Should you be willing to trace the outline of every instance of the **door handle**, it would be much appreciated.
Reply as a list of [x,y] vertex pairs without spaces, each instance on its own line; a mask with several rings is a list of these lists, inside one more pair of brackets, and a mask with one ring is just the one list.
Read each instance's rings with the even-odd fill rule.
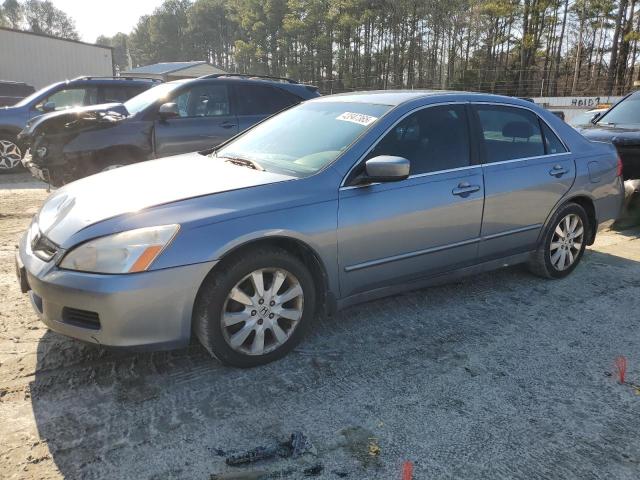
[[549,172],[550,176],[560,177],[565,174],[569,172],[568,171],[567,169],[558,164],[557,163]]
[[478,185],[471,185],[467,182],[461,182],[457,188],[452,189],[452,194],[457,196],[466,197],[475,192],[479,191],[481,187]]
[[224,122],[220,124],[221,127],[227,129],[232,128],[238,126],[234,123],[228,122]]

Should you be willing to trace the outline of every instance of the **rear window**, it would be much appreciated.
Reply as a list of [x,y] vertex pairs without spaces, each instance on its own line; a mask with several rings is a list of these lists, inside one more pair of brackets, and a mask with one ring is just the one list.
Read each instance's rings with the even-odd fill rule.
[[132,98],[146,90],[146,88],[142,87],[120,86],[105,86],[101,88],[103,97],[102,101],[105,103],[123,103],[129,99]]
[[250,84],[235,85],[236,98],[238,109],[238,115],[270,115],[300,102],[300,99],[289,93],[275,87]]

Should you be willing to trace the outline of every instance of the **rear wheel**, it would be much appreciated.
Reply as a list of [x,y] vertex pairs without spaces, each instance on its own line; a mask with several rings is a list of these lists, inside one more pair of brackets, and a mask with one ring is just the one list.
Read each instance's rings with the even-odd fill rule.
[[265,364],[282,357],[297,345],[310,325],[315,313],[316,294],[314,280],[308,269],[300,260],[283,250],[275,248],[266,248],[253,251],[247,255],[230,260],[227,265],[209,275],[200,290],[194,310],[194,331],[200,341],[210,353],[224,363],[240,367],[250,367]]
[[544,233],[542,240],[529,264],[529,268],[535,274],[547,278],[562,278],[567,276],[576,268],[582,257],[586,248],[587,234],[589,230],[588,217],[583,207],[574,203],[567,203],[559,208],[549,223]]
[[22,154],[21,150],[17,144],[15,137],[9,136],[5,134],[0,134],[0,173],[6,173],[16,171],[20,168],[21,164]]

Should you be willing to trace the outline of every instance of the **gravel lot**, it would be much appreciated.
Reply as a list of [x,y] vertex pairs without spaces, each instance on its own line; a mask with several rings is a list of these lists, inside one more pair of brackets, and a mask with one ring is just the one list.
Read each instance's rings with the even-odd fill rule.
[[[602,234],[571,278],[550,282],[531,276],[522,268],[512,268],[351,308],[330,319],[318,322],[311,336],[287,358],[259,369],[241,370],[219,366],[196,344],[182,351],[147,353],[118,352],[80,343],[48,331],[36,318],[26,297],[20,293],[14,277],[14,244],[47,194],[42,185],[21,174],[0,177],[0,478],[108,478],[115,479],[304,478],[303,469],[321,463],[324,469],[316,478],[399,479],[403,461],[412,460],[416,479],[453,478],[490,478],[637,479],[640,475],[640,397],[633,387],[618,384],[610,374],[616,355],[628,356],[628,380],[640,382],[640,229]],[[279,458],[232,469],[225,464],[225,455],[271,443],[297,429],[307,434],[318,452],[293,459]]]

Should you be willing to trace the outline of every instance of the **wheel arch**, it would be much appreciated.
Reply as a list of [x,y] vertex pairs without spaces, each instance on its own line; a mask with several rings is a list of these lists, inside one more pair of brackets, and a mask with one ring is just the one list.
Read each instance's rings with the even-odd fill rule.
[[334,312],[336,307],[336,300],[330,289],[328,272],[318,252],[306,242],[300,239],[288,236],[277,235],[260,238],[247,240],[226,250],[220,259],[207,275],[198,289],[198,296],[208,277],[214,274],[226,265],[232,262],[236,257],[247,253],[258,248],[267,247],[273,247],[283,249],[302,261],[312,274],[316,285],[318,313],[325,314]]
[[0,134],[7,134],[12,136],[13,137],[17,137],[21,130],[20,128],[14,127],[7,125],[0,125]]
[[540,241],[549,223],[559,208],[568,203],[575,203],[581,206],[586,211],[589,224],[589,235],[587,241],[587,245],[592,245],[595,241],[596,234],[598,226],[594,200],[589,195],[582,193],[563,198],[554,208],[550,213],[545,221],[543,228],[541,229],[538,241]]

